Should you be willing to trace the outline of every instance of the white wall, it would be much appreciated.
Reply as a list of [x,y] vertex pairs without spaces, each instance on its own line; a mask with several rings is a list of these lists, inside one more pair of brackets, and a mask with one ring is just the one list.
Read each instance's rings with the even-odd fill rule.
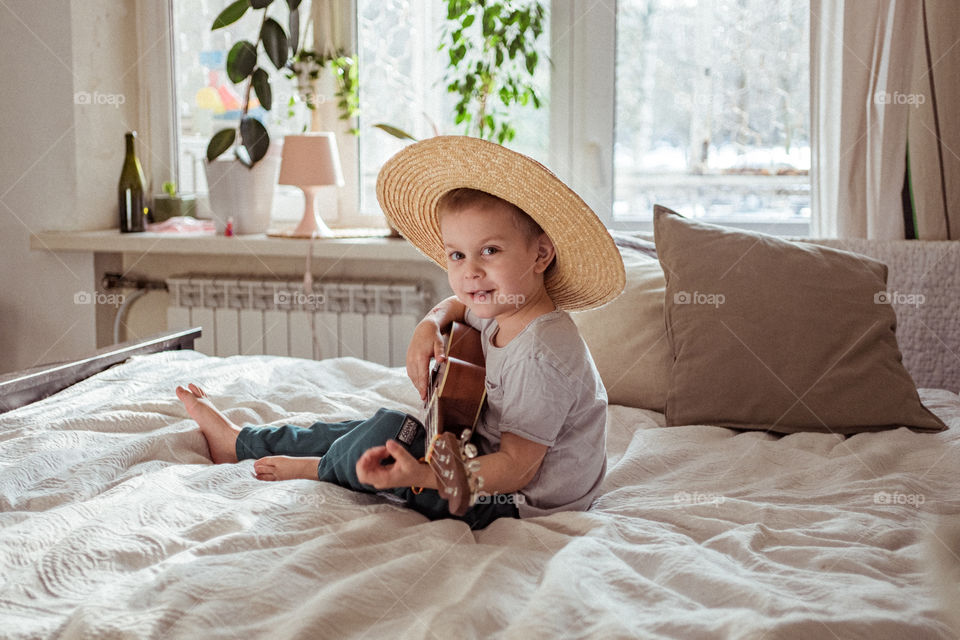
[[[30,232],[45,230],[101,229],[115,226],[116,185],[122,160],[124,131],[134,127],[137,112],[136,25],[131,3],[99,0],[8,0],[0,5],[0,39],[3,43],[0,72],[5,88],[0,110],[0,262],[0,372],[76,357],[95,348],[94,306],[74,303],[76,293],[95,291],[93,259],[91,255],[29,251]],[[77,92],[88,92],[92,104],[75,104]]]

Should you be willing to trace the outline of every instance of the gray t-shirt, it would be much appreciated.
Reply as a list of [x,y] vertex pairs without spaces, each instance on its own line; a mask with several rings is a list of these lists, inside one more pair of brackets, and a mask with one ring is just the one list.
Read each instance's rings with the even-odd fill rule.
[[481,331],[486,365],[487,404],[477,427],[479,449],[485,454],[499,451],[501,433],[508,432],[549,447],[537,473],[531,482],[519,492],[524,498],[517,503],[521,517],[533,517],[563,510],[587,510],[598,492],[606,469],[605,442],[606,392],[588,349],[568,313],[558,310],[537,317],[504,347],[495,347],[492,340],[499,327],[494,319],[480,319],[467,310],[465,322]]

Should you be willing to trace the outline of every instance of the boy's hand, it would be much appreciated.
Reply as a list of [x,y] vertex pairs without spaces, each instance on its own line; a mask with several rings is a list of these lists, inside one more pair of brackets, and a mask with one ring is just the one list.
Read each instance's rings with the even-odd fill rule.
[[426,399],[429,380],[430,358],[434,358],[440,363],[445,357],[443,350],[443,339],[440,327],[437,322],[428,316],[417,325],[409,345],[406,360],[406,367],[408,375],[419,393],[422,400]]
[[[383,446],[372,447],[364,452],[356,463],[356,471],[360,482],[370,485],[377,489],[414,486],[429,488],[436,488],[435,477],[429,466],[416,460],[400,443],[391,439]],[[395,461],[385,465],[381,462],[392,456]]]

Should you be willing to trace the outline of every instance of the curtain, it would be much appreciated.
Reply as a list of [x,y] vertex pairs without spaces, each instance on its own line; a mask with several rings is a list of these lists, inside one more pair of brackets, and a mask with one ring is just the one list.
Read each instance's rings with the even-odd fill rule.
[[[354,39],[352,35],[352,17],[354,9],[352,0],[312,0],[309,19],[312,32],[312,41],[313,51],[329,59],[341,55],[355,55]],[[339,112],[335,96],[336,84],[329,68],[320,74],[317,90],[320,96],[311,115],[311,131],[335,131],[342,146],[348,125],[339,119]]]
[[[920,237],[956,238],[959,224],[949,225],[951,204],[948,186],[957,184],[958,172],[951,183],[949,169],[940,160],[951,132],[936,134],[938,127],[932,123],[934,110],[939,109],[937,121],[942,125],[945,101],[957,102],[957,83],[943,84],[951,55],[947,32],[953,41],[960,15],[953,0],[949,3],[930,0],[811,0],[811,46],[812,234],[816,237],[850,237],[899,240],[913,224],[905,224],[903,193],[910,159],[909,205]],[[926,56],[929,25],[941,36],[941,57]],[[938,19],[923,21],[929,1]],[[938,80],[943,86],[934,99],[930,86]]]

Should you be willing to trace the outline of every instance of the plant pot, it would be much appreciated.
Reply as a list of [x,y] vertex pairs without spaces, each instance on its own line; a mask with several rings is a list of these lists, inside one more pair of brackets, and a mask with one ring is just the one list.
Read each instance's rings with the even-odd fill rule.
[[221,158],[205,163],[210,205],[218,234],[223,234],[228,218],[233,218],[233,231],[238,234],[250,234],[265,233],[270,225],[273,197],[280,166],[280,154],[271,146],[270,152],[250,169],[234,158]]
[[153,221],[159,223],[173,217],[184,216],[196,217],[196,199],[195,195],[190,195],[170,196],[166,194],[155,194],[153,204]]

